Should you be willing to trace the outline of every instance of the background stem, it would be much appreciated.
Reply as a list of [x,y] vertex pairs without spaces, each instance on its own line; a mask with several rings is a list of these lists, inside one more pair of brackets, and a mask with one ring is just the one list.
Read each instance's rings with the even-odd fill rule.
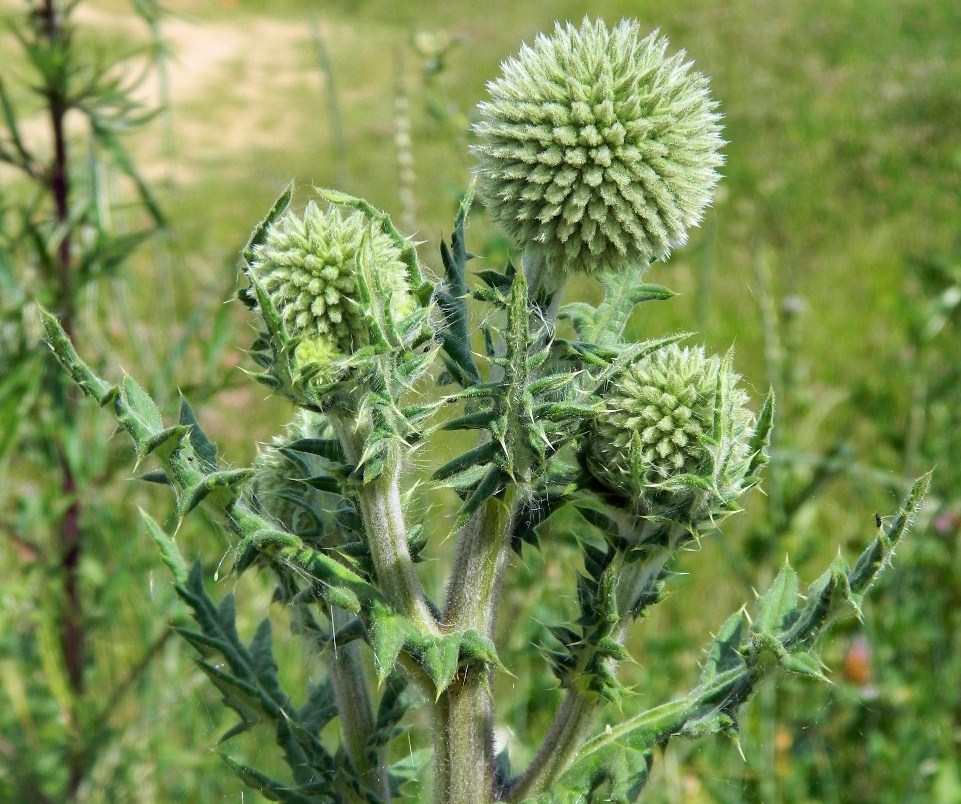
[[[55,445],[60,473],[60,487],[63,499],[69,501],[59,523],[59,567],[62,585],[59,631],[60,644],[68,680],[76,700],[83,696],[85,684],[86,636],[79,574],[83,551],[83,537],[80,524],[82,515],[75,474],[61,442]],[[53,206],[55,230],[61,232],[56,252],[50,256],[57,296],[57,310],[64,330],[71,339],[75,339],[76,296],[72,273],[72,240],[70,232],[70,183],[65,118],[68,107],[65,70],[54,70],[49,73],[43,90],[53,145],[53,156],[47,171],[47,190]],[[54,0],[42,0],[35,8],[39,36],[44,40],[43,45],[52,53],[60,51],[62,57],[67,52],[64,13]],[[57,402],[56,406],[63,418],[64,433],[74,426],[77,401],[73,389],[66,387],[58,371],[53,381]],[[86,773],[86,761],[82,751],[69,751],[68,756],[69,772],[65,795],[69,800],[75,797]],[[75,712],[69,712],[67,717],[75,721]]]
[[[340,647],[335,643],[329,654],[328,665],[345,749],[356,774],[367,783],[370,788],[376,790],[384,802],[390,802],[391,798],[387,767],[386,747],[382,746],[374,755],[368,748],[368,741],[376,726],[376,722],[365,672],[365,662],[362,654],[362,644],[358,641],[353,641]],[[331,607],[331,621],[334,631],[343,626],[352,618],[343,610]]]

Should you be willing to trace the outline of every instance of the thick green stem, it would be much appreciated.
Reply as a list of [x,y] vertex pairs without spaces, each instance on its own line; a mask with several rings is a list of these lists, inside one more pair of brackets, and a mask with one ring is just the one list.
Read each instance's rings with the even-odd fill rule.
[[[493,704],[490,691],[490,680],[486,671],[469,671],[462,683],[456,680],[442,695],[435,707],[434,725],[435,745],[435,802],[485,802],[493,800]],[[461,532],[444,613],[444,626],[452,631],[475,630],[487,637],[492,633],[500,585],[506,560],[510,521],[518,491],[516,486],[510,486],[502,498],[490,498]]]
[[[399,467],[396,462],[390,462],[375,479],[358,487],[358,498],[367,542],[380,590],[396,610],[409,618],[426,634],[438,634],[439,630],[426,598],[422,584],[416,574],[410,553],[399,490]],[[358,463],[362,452],[363,440],[350,423],[339,416],[331,414],[330,419],[349,461]]]
[[[509,553],[512,520],[526,492],[526,484],[509,484],[503,495],[487,500],[460,533],[447,592],[443,621],[445,627],[454,632],[472,629],[487,637],[492,637],[501,587]],[[436,765],[436,800],[447,802],[489,801],[493,795],[493,703],[490,691],[490,677],[469,676],[462,684],[453,684],[441,697],[435,712],[435,739],[438,743]],[[527,310],[514,320],[508,312],[507,336],[513,343],[501,345],[505,354],[523,363],[507,368],[507,378],[518,377],[507,389],[509,411],[519,411],[527,373],[523,365],[528,356],[527,329],[538,332],[537,348],[542,348],[550,336],[550,328],[556,318],[564,279],[536,254],[524,254],[522,280],[528,285]],[[521,440],[509,433],[505,437],[509,446]],[[491,377],[501,376],[496,366]],[[525,472],[518,466],[519,475]]]
[[518,493],[517,486],[510,486],[502,497],[491,497],[469,521],[460,534],[448,589],[443,621],[445,626],[452,631],[473,629],[486,636],[491,636],[497,605],[500,582],[508,553],[507,544],[510,523]]
[[434,732],[435,804],[487,804],[494,800],[493,778],[494,774],[492,723],[489,684],[485,671],[470,671],[462,679],[456,679],[440,697],[434,707]]
[[[357,775],[387,803],[391,799],[387,768],[386,748],[381,748],[376,754],[369,751],[368,741],[375,728],[376,723],[365,673],[365,663],[361,654],[362,644],[355,641],[342,646],[335,645],[329,654],[328,665],[345,750]],[[332,623],[335,629],[350,620],[345,611],[336,608],[331,611]]]

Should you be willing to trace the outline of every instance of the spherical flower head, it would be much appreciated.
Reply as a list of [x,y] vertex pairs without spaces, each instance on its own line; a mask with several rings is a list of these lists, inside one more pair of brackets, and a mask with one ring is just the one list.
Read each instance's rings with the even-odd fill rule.
[[630,500],[638,514],[659,515],[692,524],[706,517],[715,519],[732,510],[733,501],[754,482],[749,476],[755,417],[747,407],[747,394],[737,386],[738,375],[733,372],[728,358],[706,357],[702,349],[671,345],[633,363],[610,382],[605,399],[605,407],[592,424],[586,457],[590,470],[604,485]]
[[691,70],[682,53],[666,56],[667,40],[656,32],[642,38],[636,21],[624,20],[611,31],[600,21],[592,23],[585,19],[580,28],[557,25],[552,37],[542,35],[503,65],[503,76],[488,84],[490,101],[480,105],[481,120],[473,128],[480,141],[472,149],[478,158],[478,188],[492,216],[520,248],[539,252],[555,269],[573,271],[625,270],[667,257],[672,248],[685,242],[687,229],[698,222],[718,180],[716,168],[722,164],[719,118],[705,77]]
[[279,314],[290,337],[300,342],[294,353],[299,366],[324,365],[354,352],[370,343],[369,317],[371,313],[363,297],[361,271],[367,266],[379,294],[389,296],[389,304],[383,297],[372,301],[385,304],[386,311],[397,323],[410,315],[416,307],[400,251],[392,239],[371,224],[370,219],[360,211],[344,212],[334,206],[325,210],[310,201],[302,217],[288,210],[270,226],[262,243],[255,247],[250,265],[251,274],[261,285]]

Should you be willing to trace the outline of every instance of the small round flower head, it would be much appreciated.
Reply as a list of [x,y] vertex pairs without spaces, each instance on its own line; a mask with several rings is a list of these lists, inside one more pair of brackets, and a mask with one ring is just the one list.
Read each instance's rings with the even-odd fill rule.
[[754,479],[748,477],[751,461],[751,440],[754,429],[754,414],[746,407],[747,395],[736,385],[738,378],[727,361],[716,356],[706,357],[702,348],[682,348],[673,344],[635,362],[610,382],[604,408],[592,425],[586,458],[592,473],[609,488],[629,498],[639,513],[661,515],[691,523],[705,517],[724,515],[738,495],[751,485]]
[[284,213],[268,230],[264,242],[255,247],[249,270],[270,298],[291,337],[301,341],[295,353],[298,364],[327,363],[369,344],[370,336],[359,280],[361,261],[365,261],[379,288],[390,295],[389,312],[397,323],[412,313],[415,305],[399,249],[388,236],[371,225],[370,220],[361,212],[342,213],[336,206],[325,211],[310,201],[302,218],[291,211]]
[[682,53],[666,56],[667,40],[655,32],[642,39],[637,22],[624,20],[611,31],[600,21],[592,23],[585,19],[580,28],[557,25],[553,36],[540,36],[503,65],[503,76],[488,85],[491,100],[480,105],[481,121],[473,128],[481,141],[472,148],[479,159],[478,188],[492,216],[521,248],[539,251],[553,267],[570,271],[631,268],[666,258],[673,247],[686,241],[686,230],[699,221],[719,176],[715,170],[722,163],[719,119],[704,76],[691,70]]

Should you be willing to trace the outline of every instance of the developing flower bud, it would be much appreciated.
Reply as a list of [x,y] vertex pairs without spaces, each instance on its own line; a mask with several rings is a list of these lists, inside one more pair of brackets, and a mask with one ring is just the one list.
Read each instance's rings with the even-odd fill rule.
[[478,188],[493,218],[521,248],[539,252],[553,268],[571,271],[634,268],[667,257],[672,248],[686,241],[686,230],[699,221],[718,178],[716,168],[722,164],[719,119],[704,76],[691,70],[682,53],[667,57],[667,40],[655,32],[641,39],[637,22],[624,20],[611,31],[600,21],[592,23],[585,19],[580,28],[557,25],[553,37],[540,36],[503,65],[503,76],[488,85],[491,100],[480,105],[481,121],[473,128],[481,141],[472,149],[479,159]]
[[261,508],[288,532],[302,535],[317,528],[318,524],[330,516],[325,510],[323,494],[304,482],[309,477],[322,471],[323,465],[309,454],[302,454],[297,461],[282,452],[282,448],[301,439],[329,439],[333,437],[327,418],[303,409],[286,428],[284,435],[273,439],[272,445],[261,450],[251,486]]
[[336,206],[324,211],[310,201],[302,219],[288,210],[268,230],[264,242],[254,248],[250,271],[270,298],[291,337],[300,341],[295,354],[298,365],[324,365],[350,354],[370,343],[369,315],[362,297],[361,268],[367,265],[376,288],[376,302],[390,302],[385,312],[398,323],[414,311],[415,305],[399,249],[388,236],[372,225],[367,216],[360,211],[343,214]]
[[706,358],[702,348],[682,348],[673,344],[637,361],[612,380],[605,399],[606,408],[593,423],[585,459],[591,471],[605,485],[631,499],[638,513],[661,515],[688,523],[729,512],[734,500],[755,481],[749,477],[754,416],[746,406],[747,396],[736,384],[738,378],[727,361],[715,356]]

